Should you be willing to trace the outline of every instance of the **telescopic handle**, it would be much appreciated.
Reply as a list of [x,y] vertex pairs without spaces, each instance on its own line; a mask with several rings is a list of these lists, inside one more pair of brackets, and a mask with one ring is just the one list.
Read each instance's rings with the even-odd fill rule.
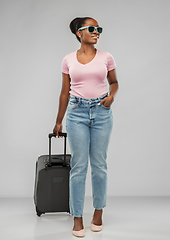
[[[67,133],[58,132],[59,137],[60,136],[64,136],[65,140],[64,138],[64,160],[63,165],[66,166],[66,141]],[[55,133],[51,133],[48,135],[49,139],[49,166],[52,166],[51,159],[51,139],[52,137],[56,137],[56,134]]]

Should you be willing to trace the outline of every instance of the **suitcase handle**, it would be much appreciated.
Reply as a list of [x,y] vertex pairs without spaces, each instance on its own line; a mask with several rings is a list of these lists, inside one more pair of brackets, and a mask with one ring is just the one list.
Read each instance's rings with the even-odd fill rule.
[[[64,138],[64,159],[63,166],[64,166],[68,165],[66,163],[66,141],[67,133],[58,132],[59,137],[60,136],[64,136],[65,140]],[[52,137],[56,137],[56,134],[55,133],[51,133],[47,136],[49,137],[49,164],[47,165],[52,166],[51,159],[51,139]]]
[[[67,137],[67,133],[59,132],[58,131],[59,136],[62,136]],[[49,138],[56,137],[56,134],[54,133],[50,133],[49,136]]]

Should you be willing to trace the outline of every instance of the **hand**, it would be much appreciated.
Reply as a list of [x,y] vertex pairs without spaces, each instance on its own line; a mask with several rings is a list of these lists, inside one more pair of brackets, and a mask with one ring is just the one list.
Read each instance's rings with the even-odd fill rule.
[[64,136],[59,136],[58,133],[58,132],[62,132],[62,126],[63,128],[62,123],[56,123],[55,128],[54,126],[53,133],[57,134],[55,135],[59,137],[58,138],[62,138]]
[[109,96],[104,98],[99,104],[100,106],[102,103],[104,107],[110,107],[113,101],[114,101],[114,97],[111,95]]

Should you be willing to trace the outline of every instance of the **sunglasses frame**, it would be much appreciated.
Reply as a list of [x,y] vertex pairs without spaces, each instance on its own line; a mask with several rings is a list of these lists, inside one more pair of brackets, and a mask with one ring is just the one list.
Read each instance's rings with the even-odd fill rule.
[[[101,27],[99,28],[102,28],[102,32],[100,34],[97,29],[98,28],[100,27],[98,26],[99,27],[95,27],[91,25],[89,26],[87,26],[79,28],[78,31],[81,30],[82,30],[87,28],[89,33],[92,33],[96,30],[100,35],[103,31],[103,28]],[[89,27],[94,27],[94,31],[92,32],[89,31]]]

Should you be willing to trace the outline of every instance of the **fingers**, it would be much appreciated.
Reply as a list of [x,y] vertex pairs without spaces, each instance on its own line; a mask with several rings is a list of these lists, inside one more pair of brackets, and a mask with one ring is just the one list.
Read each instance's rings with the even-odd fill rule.
[[58,138],[62,138],[64,136],[59,136],[59,132],[62,132],[62,124],[58,125],[57,126],[57,134]]
[[102,101],[98,103],[98,105],[102,105],[102,104],[106,107],[110,107],[111,103],[112,103],[109,98],[110,97],[105,97]]
[[97,104],[100,105],[104,103],[105,99],[102,100],[102,101]]
[[56,136],[55,135],[55,139],[57,135],[56,130],[54,127],[53,132]]
[[56,137],[61,138],[64,136],[59,136],[59,132],[62,132],[62,124],[56,124],[53,130],[53,134],[54,132],[56,136],[55,135],[55,139]]

